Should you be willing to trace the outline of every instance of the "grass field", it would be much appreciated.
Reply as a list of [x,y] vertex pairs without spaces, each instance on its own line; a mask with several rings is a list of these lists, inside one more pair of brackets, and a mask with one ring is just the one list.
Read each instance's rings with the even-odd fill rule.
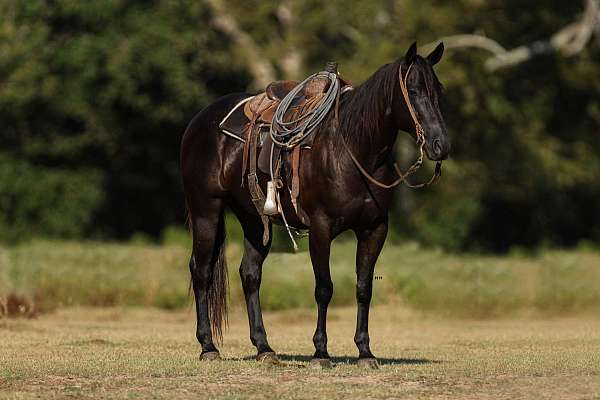
[[309,365],[314,327],[314,283],[308,254],[271,253],[265,264],[261,297],[271,344],[282,356],[282,366],[262,365],[253,360],[254,350],[250,343],[237,269],[242,248],[232,239],[227,248],[230,279],[231,323],[221,350],[225,360],[211,363],[198,361],[199,349],[194,336],[194,320],[188,289],[188,249],[179,243],[159,246],[146,243],[55,242],[39,241],[0,249],[0,399],[59,398],[303,398],[328,399],[375,398],[533,398],[600,399],[600,251],[592,249],[542,251],[534,255],[518,253],[505,256],[459,255],[423,248],[413,243],[386,246],[378,263],[374,285],[374,306],[370,323],[372,351],[381,358],[381,370],[365,371],[354,365],[357,352],[353,342],[354,326],[354,243],[348,240],[334,243],[331,259],[334,295],[328,323],[330,351],[337,366],[331,370],[313,370]]
[[[416,309],[448,315],[485,318],[510,315],[526,310],[548,315],[600,312],[600,253],[596,250],[547,250],[535,255],[488,256],[471,254],[457,255],[420,247],[415,242],[402,245],[386,245],[377,265],[374,292],[374,304],[404,304]],[[0,247],[0,314],[2,314],[2,300],[12,295],[21,298],[28,308],[43,312],[70,306],[150,306],[165,309],[179,309],[190,305],[188,294],[189,272],[187,268],[189,250],[183,245],[117,244],[94,242],[57,242],[38,241],[13,247]],[[276,253],[269,255],[264,268],[261,302],[266,310],[278,310],[313,307],[314,280],[308,252],[296,254]],[[355,304],[355,244],[352,240],[333,243],[331,267],[334,284],[333,306],[346,306]],[[243,252],[234,240],[227,247],[230,281],[230,300],[235,306],[244,303],[237,269]]]
[[202,362],[198,360],[199,349],[194,337],[194,318],[191,310],[167,311],[136,308],[71,308],[33,318],[0,319],[0,398],[17,399],[48,398],[224,398],[340,399],[367,398],[482,398],[589,399],[600,398],[600,319],[592,317],[474,320],[433,317],[398,306],[378,306],[373,309],[371,327],[372,348],[382,363],[380,370],[363,370],[354,365],[356,350],[352,341],[355,317],[353,308],[336,308],[331,311],[328,325],[330,349],[336,365],[332,370],[312,370],[306,361],[313,351],[311,339],[314,327],[314,312],[309,310],[272,312],[266,314],[266,324],[272,345],[282,356],[284,363],[280,366],[262,365],[253,360],[254,349],[249,343],[246,317],[238,308],[233,310],[222,350],[224,361]]

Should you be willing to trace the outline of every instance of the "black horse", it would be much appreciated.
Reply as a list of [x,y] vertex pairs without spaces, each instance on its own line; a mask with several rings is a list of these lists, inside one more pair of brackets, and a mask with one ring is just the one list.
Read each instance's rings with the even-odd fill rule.
[[[349,229],[354,231],[358,241],[356,259],[358,316],[354,339],[359,351],[359,364],[369,367],[377,367],[377,362],[369,347],[368,320],[374,268],[388,231],[388,212],[393,192],[372,184],[351,159],[351,152],[369,174],[379,181],[390,182],[398,177],[389,161],[399,129],[416,135],[416,122],[402,93],[400,79],[406,79],[407,94],[425,133],[425,153],[430,160],[438,161],[448,157],[450,144],[438,102],[443,89],[432,68],[441,59],[444,48],[442,43],[425,58],[418,55],[414,43],[403,58],[382,67],[360,86],[341,95],[337,118],[331,113],[315,132],[311,149],[302,150],[299,202],[309,219],[309,246],[316,286],[314,294],[318,307],[317,325],[313,340],[316,350],[312,360],[318,365],[330,367],[326,329],[327,310],[333,291],[329,262],[331,241],[339,234]],[[227,205],[240,221],[244,234],[244,255],[239,269],[248,312],[251,342],[258,350],[257,360],[277,361],[277,356],[268,343],[263,321],[259,297],[263,263],[270,249],[270,243],[263,245],[263,224],[251,200],[247,185],[241,185],[243,143],[219,132],[219,123],[232,107],[250,94],[231,94],[221,98],[196,115],[187,128],[181,144],[181,166],[190,226],[193,238],[193,249],[189,266],[196,303],[197,323],[196,336],[202,347],[201,359],[220,358],[212,336],[222,337],[222,326],[226,319],[226,269],[224,257],[224,211]],[[297,218],[289,217],[288,222],[300,228],[304,227]],[[259,180],[264,192],[268,177],[264,174]]]

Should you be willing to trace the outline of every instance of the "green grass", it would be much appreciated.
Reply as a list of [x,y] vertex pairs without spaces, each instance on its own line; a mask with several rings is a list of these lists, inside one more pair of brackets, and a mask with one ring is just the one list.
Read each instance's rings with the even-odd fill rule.
[[[400,246],[386,245],[376,268],[376,276],[381,277],[374,284],[374,304],[404,304],[420,310],[472,317],[491,317],[526,310],[553,314],[598,311],[600,307],[600,253],[594,250],[544,251],[535,256],[515,255],[500,257],[473,255],[454,255],[408,243]],[[188,296],[189,273],[187,266],[190,251],[181,245],[113,244],[94,242],[62,242],[36,241],[14,247],[0,247],[0,298],[18,295],[41,311],[68,306],[151,306],[166,309],[185,307],[191,300]],[[308,252],[298,254],[274,253],[270,255],[264,268],[261,302],[266,310],[313,307],[314,282]],[[354,304],[354,265],[355,243],[347,240],[334,243],[331,260],[334,285],[333,306]],[[230,272],[230,299],[232,304],[242,304],[243,300],[237,268],[243,251],[237,243],[231,243],[227,249]]]
[[330,370],[309,369],[308,359],[314,350],[311,340],[315,325],[315,310],[295,310],[265,313],[265,323],[271,344],[285,363],[279,366],[262,365],[253,360],[255,349],[250,345],[246,315],[239,307],[234,307],[221,350],[224,360],[210,363],[198,361],[199,348],[194,336],[194,317],[192,308],[168,312],[153,309],[127,308],[69,308],[32,319],[0,319],[0,399],[71,398],[241,399],[360,399],[409,398],[600,399],[600,319],[591,316],[539,318],[510,318],[482,320],[464,319],[457,320],[422,314],[401,306],[375,306],[371,313],[371,348],[382,364],[380,370],[363,370],[355,365],[357,351],[353,342],[355,308],[336,308],[331,310],[328,320],[329,349],[336,366]]

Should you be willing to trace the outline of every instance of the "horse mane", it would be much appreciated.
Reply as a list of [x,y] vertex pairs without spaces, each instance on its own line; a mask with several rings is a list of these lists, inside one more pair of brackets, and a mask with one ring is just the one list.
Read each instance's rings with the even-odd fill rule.
[[374,74],[361,84],[343,95],[340,103],[339,126],[338,131],[344,138],[350,147],[359,146],[364,137],[374,132],[381,132],[383,121],[383,116],[394,93],[395,88],[398,82],[398,72],[401,64],[401,60],[381,66]]

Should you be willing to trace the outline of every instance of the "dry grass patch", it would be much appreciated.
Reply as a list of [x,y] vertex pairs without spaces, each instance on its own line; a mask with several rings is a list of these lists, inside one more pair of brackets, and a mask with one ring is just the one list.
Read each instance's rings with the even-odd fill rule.
[[328,327],[330,350],[336,364],[335,369],[324,371],[308,368],[308,361],[313,349],[311,338],[314,330],[314,313],[310,311],[266,313],[265,320],[272,346],[280,353],[284,363],[277,367],[262,365],[253,360],[254,350],[249,341],[246,317],[240,309],[235,309],[231,317],[231,325],[221,348],[225,361],[206,363],[198,361],[199,349],[194,337],[194,319],[192,311],[165,312],[154,309],[69,309],[32,319],[5,320],[0,328],[0,398],[212,398],[352,399],[357,398],[600,398],[600,320],[592,317],[480,320],[458,320],[427,316],[403,307],[378,306],[372,311],[371,338],[373,351],[381,360],[381,369],[377,371],[360,370],[355,364],[356,350],[353,341],[355,315],[353,309],[333,309]]

